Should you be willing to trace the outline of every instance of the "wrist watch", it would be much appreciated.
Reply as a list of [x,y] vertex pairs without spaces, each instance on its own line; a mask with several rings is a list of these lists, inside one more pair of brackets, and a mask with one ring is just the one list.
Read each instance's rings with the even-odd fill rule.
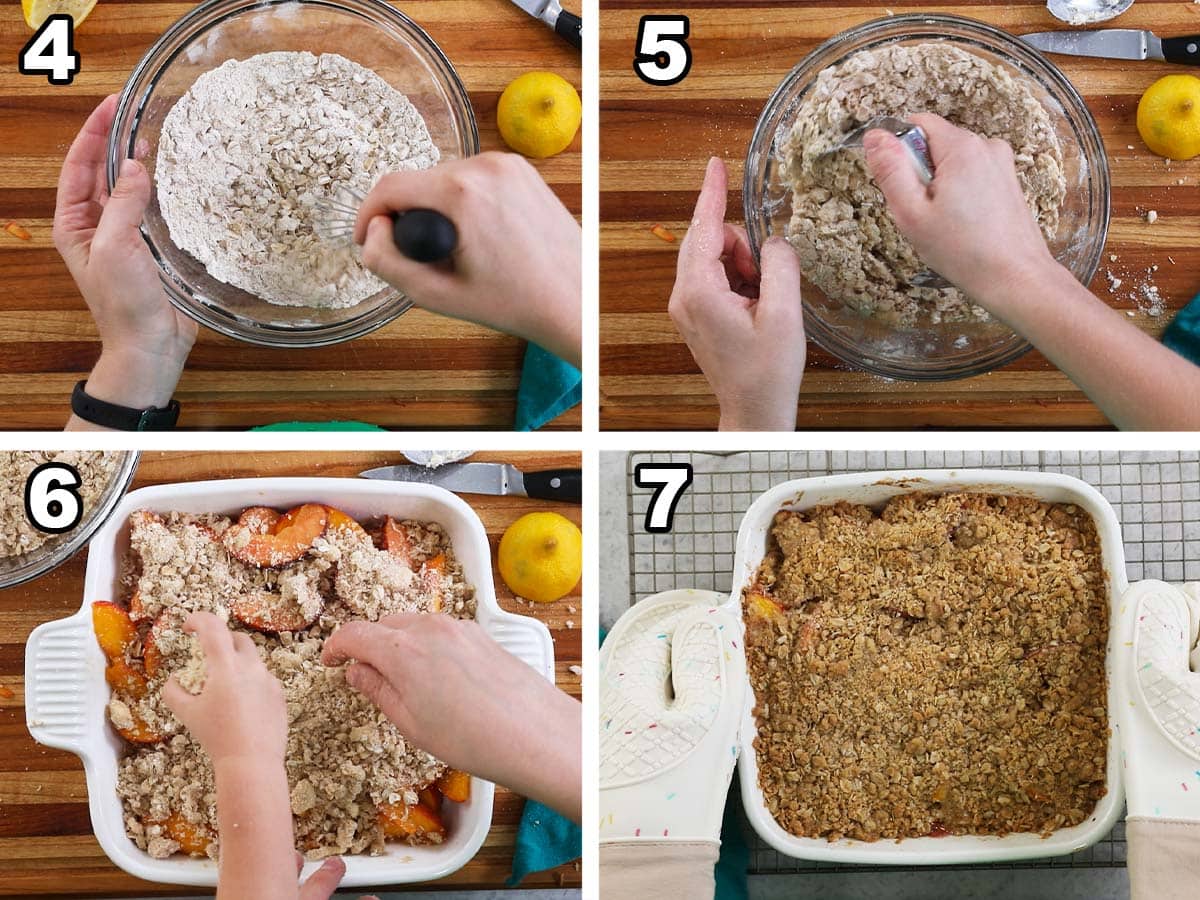
[[164,431],[174,429],[180,412],[180,404],[174,399],[164,408],[151,407],[144,409],[127,407],[94,398],[85,392],[86,381],[78,381],[73,391],[71,401],[72,413],[93,424],[112,429],[130,431]]

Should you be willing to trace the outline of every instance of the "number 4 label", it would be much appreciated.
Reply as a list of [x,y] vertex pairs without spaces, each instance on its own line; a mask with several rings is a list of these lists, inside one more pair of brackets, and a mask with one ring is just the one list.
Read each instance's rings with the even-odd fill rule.
[[55,14],[48,17],[22,49],[17,60],[20,74],[31,75],[45,74],[51,85],[70,85],[80,68],[80,56],[73,47],[73,17],[63,14]]
[[649,533],[665,533],[671,531],[676,507],[683,493],[693,480],[693,470],[691,464],[638,464],[635,468],[634,476],[635,484],[639,487],[656,487],[647,509],[644,521],[644,530]]
[[30,523],[43,532],[57,534],[71,530],[79,523],[83,513],[83,505],[79,490],[82,480],[78,472],[74,467],[64,463],[47,462],[34,469],[26,482],[24,498],[26,516]]
[[639,24],[633,65],[636,74],[649,85],[668,86],[681,82],[687,75],[692,65],[692,51],[686,40],[690,32],[690,21],[686,15],[643,15]]

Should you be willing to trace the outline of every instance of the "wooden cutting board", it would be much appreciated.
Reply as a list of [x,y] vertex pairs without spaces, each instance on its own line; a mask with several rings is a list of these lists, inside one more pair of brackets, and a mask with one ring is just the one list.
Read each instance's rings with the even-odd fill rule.
[[[105,95],[120,91],[134,66],[155,39],[196,4],[147,0],[102,0],[76,33],[75,50],[81,54],[81,69],[72,85],[50,87],[44,76],[21,76],[13,63],[30,34],[15,0],[0,8],[0,120],[0,225],[14,219],[32,234],[27,243],[0,231],[0,420],[6,428],[61,428],[68,416],[70,390],[90,369],[101,349],[91,316],[51,241],[56,183],[64,154],[87,116]],[[239,428],[285,421],[360,420],[387,427],[511,429],[525,342],[485,328],[413,310],[370,336],[334,347],[303,350],[268,349],[226,339],[203,327],[176,394],[183,407],[181,428]],[[452,61],[468,91],[477,118],[482,151],[504,149],[496,127],[495,109],[501,91],[513,78],[532,69],[552,70],[580,88],[580,53],[506,0],[424,0],[395,4],[427,31]],[[534,165],[576,217],[581,213],[580,139],[564,153]],[[579,428],[579,409],[561,415],[553,427]]]
[[[686,230],[708,158],[716,154],[728,163],[731,186],[728,219],[743,225],[741,183],[749,140],[766,100],[790,70],[819,43],[848,28],[888,14],[921,11],[968,15],[1018,34],[1061,27],[1040,2],[931,4],[858,2],[854,0],[713,2],[698,0],[665,6],[636,0],[601,0],[600,203],[601,235],[601,425],[606,428],[713,428],[719,419],[716,403],[704,378],[666,313],[679,244],[660,241],[649,229],[659,222],[681,239]],[[1132,323],[1157,337],[1172,315],[1200,290],[1200,246],[1195,239],[1200,217],[1200,160],[1170,163],[1146,151],[1136,131],[1135,114],[1141,92],[1163,74],[1189,72],[1188,67],[1055,56],[1051,57],[1084,96],[1104,138],[1112,175],[1112,217],[1103,265],[1090,287],[1104,300],[1124,312],[1133,311]],[[1106,419],[1065,376],[1034,351],[1002,370],[968,380],[931,384],[893,382],[851,369],[811,343],[798,412],[800,428],[1027,427],[1105,427]],[[651,87],[632,72],[635,34],[642,14],[688,14],[694,63],[685,80],[672,87]],[[1139,0],[1113,26],[1151,29],[1163,37],[1200,33],[1200,5],[1174,0]],[[1128,294],[1154,264],[1159,267],[1150,280],[1165,300],[1166,311],[1157,319],[1140,312]],[[1108,290],[1107,268],[1125,283],[1115,295]],[[1156,209],[1159,221],[1148,225],[1142,213]]]
[[[0,591],[0,689],[0,696],[0,719],[0,895],[135,896],[198,893],[195,889],[150,883],[129,876],[110,862],[91,833],[83,766],[75,755],[37,745],[26,730],[23,699],[24,644],[33,628],[42,622],[68,616],[81,608],[86,550],[56,571],[25,585]],[[145,453],[141,458],[134,487],[168,482],[259,476],[324,476],[355,477],[366,468],[405,461],[394,453]],[[583,603],[578,591],[552,604],[519,603],[497,575],[496,594],[503,609],[543,620],[554,637],[556,684],[577,699],[581,693]],[[497,787],[492,828],[482,849],[462,870],[436,883],[439,887],[500,888],[510,873],[515,837],[524,799]],[[514,497],[463,496],[483,521],[494,553],[505,528],[526,512],[553,509],[581,525],[581,507]],[[524,470],[580,466],[577,453],[479,453],[473,460],[512,463]],[[579,886],[582,878],[578,862],[529,876],[523,883],[526,887]]]

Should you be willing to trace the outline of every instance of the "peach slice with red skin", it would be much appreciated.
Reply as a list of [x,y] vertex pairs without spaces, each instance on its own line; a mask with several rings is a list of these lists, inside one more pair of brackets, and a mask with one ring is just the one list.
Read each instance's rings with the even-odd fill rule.
[[272,520],[263,507],[252,508],[245,511],[237,524],[227,530],[224,543],[231,555],[242,562],[262,568],[281,567],[297,561],[309,552],[313,544],[326,530],[328,523],[328,512],[325,506],[318,504],[303,504]]
[[471,777],[468,773],[454,769],[449,769],[435,782],[439,790],[447,799],[460,803],[465,802],[470,798],[470,781]]
[[311,615],[307,615],[296,603],[285,607],[279,595],[264,592],[253,594],[234,597],[229,604],[230,613],[240,622],[250,628],[265,633],[274,634],[304,630],[311,626],[320,615],[320,607]]
[[131,620],[136,624],[142,624],[150,620],[150,616],[146,609],[141,595],[140,588],[135,590],[129,601],[129,615]]
[[332,530],[342,528],[365,535],[367,533],[360,523],[346,513],[334,507],[326,506],[328,518],[327,529]]
[[151,679],[157,675],[162,665],[163,655],[158,646],[156,636],[161,629],[162,617],[161,614],[148,631],[143,643],[143,665],[146,673]]
[[146,676],[142,670],[123,658],[117,658],[112,661],[106,669],[105,674],[106,681],[117,693],[125,695],[134,699],[140,699],[146,696],[148,688]]
[[204,827],[193,823],[184,818],[181,813],[173,813],[161,823],[164,830],[170,838],[178,843],[182,851],[193,856],[205,856],[208,848],[212,841],[212,834]]
[[446,829],[439,812],[421,803],[410,805],[395,803],[382,806],[379,811],[379,821],[386,837],[395,838],[444,837]]
[[107,659],[112,660],[123,657],[130,646],[137,638],[137,630],[127,611],[113,603],[105,601],[92,603],[92,612],[93,628],[98,642]]
[[132,728],[124,728],[114,725],[114,727],[122,737],[130,743],[144,745],[156,744],[166,739],[166,735],[155,732],[142,720],[134,712]]
[[384,527],[384,545],[389,554],[398,560],[408,568],[415,571],[417,567],[414,563],[414,556],[412,538],[403,524],[387,516]]
[[431,810],[440,815],[443,795],[434,783],[418,792],[419,804]]

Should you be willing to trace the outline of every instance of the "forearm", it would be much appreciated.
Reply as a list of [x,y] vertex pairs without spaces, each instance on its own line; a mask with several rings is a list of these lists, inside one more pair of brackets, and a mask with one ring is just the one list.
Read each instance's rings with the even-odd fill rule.
[[296,900],[298,889],[288,783],[282,760],[268,766],[257,760],[232,760],[218,764],[215,768],[220,852],[218,900]]
[[1157,342],[1082,287],[1066,269],[1051,260],[1012,277],[994,281],[975,295],[986,308],[1002,310],[1001,317],[1073,380],[1116,426],[1125,429],[1171,430],[1200,429],[1200,368]]
[[[158,408],[165,407],[170,401],[183,369],[186,355],[152,353],[134,350],[103,350],[87,380],[85,390],[91,397],[135,409]],[[73,415],[67,421],[66,430],[111,431]]]
[[538,716],[523,723],[522,731],[508,745],[495,780],[507,788],[545,804],[575,822],[582,819],[582,732],[581,703],[554,688],[557,697],[551,702],[539,705]]

